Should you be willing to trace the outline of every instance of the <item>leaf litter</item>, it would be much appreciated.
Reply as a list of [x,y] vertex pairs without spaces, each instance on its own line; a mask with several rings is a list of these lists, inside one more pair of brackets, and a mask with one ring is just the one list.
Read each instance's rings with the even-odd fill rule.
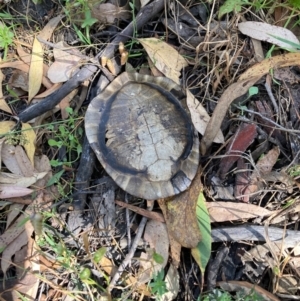
[[[94,277],[109,276],[117,265],[122,265],[122,252],[130,251],[132,230],[139,226],[135,213],[146,215],[152,220],[147,223],[144,238],[150,249],[144,246],[146,257],[139,257],[130,268],[136,275],[127,274],[125,283],[132,287],[130,294],[135,291],[144,296],[150,296],[149,289],[138,281],[140,275],[145,274],[148,281],[152,281],[151,288],[155,287],[159,270],[165,267],[166,275],[165,281],[169,292],[162,295],[162,300],[183,300],[179,290],[185,288],[178,279],[177,267],[188,267],[187,259],[180,257],[182,246],[192,248],[192,255],[199,268],[189,269],[190,274],[197,273],[200,268],[203,277],[210,256],[214,259],[210,220],[214,230],[226,231],[222,224],[228,222],[238,225],[244,222],[261,225],[269,216],[270,232],[259,232],[266,240],[273,232],[272,224],[288,227],[296,226],[297,220],[299,195],[296,190],[298,173],[292,175],[299,165],[297,137],[299,131],[296,119],[287,115],[288,110],[299,117],[299,102],[296,97],[288,98],[294,93],[287,81],[297,86],[299,81],[290,68],[298,65],[299,54],[277,51],[276,55],[253,64],[258,53],[250,50],[252,43],[237,35],[228,21],[213,21],[214,5],[208,4],[212,10],[211,15],[198,3],[190,7],[174,3],[169,8],[172,14],[164,16],[161,26],[169,29],[173,33],[165,39],[156,32],[149,38],[137,35],[130,45],[125,45],[129,54],[125,62],[136,67],[141,64],[135,58],[136,47],[145,54],[146,64],[150,65],[154,74],[167,76],[187,88],[188,102],[193,122],[201,137],[202,168],[190,189],[172,200],[158,200],[166,225],[160,213],[145,211],[140,202],[137,207],[120,201],[115,203],[131,210],[118,210],[126,213],[126,232],[118,223],[114,224],[115,230],[106,232],[115,237],[126,237],[127,242],[119,257],[111,258],[113,252],[108,235],[96,238],[108,245],[110,253],[104,255],[98,267],[92,270]],[[37,236],[44,236],[39,226],[44,223],[44,217],[36,213],[36,209],[43,208],[46,215],[59,188],[61,200],[67,199],[66,195],[74,193],[70,185],[78,166],[68,158],[65,148],[51,149],[46,142],[51,133],[43,131],[44,139],[35,127],[23,122],[21,129],[18,124],[6,119],[0,122],[0,132],[3,137],[1,151],[2,167],[0,181],[0,196],[11,202],[7,209],[7,228],[1,236],[2,248],[6,247],[3,253],[2,272],[9,270],[13,255],[19,260],[27,256],[29,248],[39,248],[31,238],[33,231],[26,219],[39,222],[35,232]],[[56,89],[60,91],[61,83],[72,78],[74,71],[88,63],[79,52],[74,56],[67,51],[55,47],[51,50],[54,57],[49,56],[51,66],[44,60],[53,44],[40,41],[49,41],[64,16],[54,16],[36,38],[15,49],[21,59],[2,62],[0,67],[5,74],[7,68],[17,68],[30,75],[21,78],[27,85],[21,86],[23,98],[29,102],[37,96],[41,101]],[[219,17],[228,15],[243,34],[294,51],[298,51],[298,41],[292,29],[288,29],[263,22],[255,22],[242,10],[243,5],[239,4],[233,7],[228,2],[220,8]],[[258,293],[274,300],[279,296],[297,295],[293,277],[287,278],[285,266],[275,266],[273,253],[268,258],[268,264],[260,265],[261,271],[279,269],[281,274],[276,274],[276,286],[269,293],[256,285]],[[86,7],[98,21],[102,29],[131,18],[132,8],[107,3]],[[39,125],[44,124],[48,118],[59,117],[64,121],[71,117],[63,112],[77,96],[76,91],[60,105],[61,113],[51,107],[50,114],[39,119]],[[66,284],[66,289],[51,283],[61,297],[74,285],[68,276],[64,279],[57,271],[63,266],[61,262],[50,271]],[[258,267],[249,269],[250,263],[244,260],[245,275],[253,283],[260,283],[263,273],[258,273]],[[60,238],[59,247],[47,235],[53,257],[69,252],[68,245]],[[39,278],[28,272],[26,276],[35,287],[31,292],[17,281],[13,287],[22,286],[23,292],[35,298]],[[5,100],[10,98],[0,94],[0,108],[7,113],[19,112],[19,107]],[[249,283],[239,281],[223,288],[234,292],[253,288]],[[281,82],[282,95],[275,92],[278,87],[267,78],[265,88],[262,84],[263,77],[269,73]],[[275,255],[285,260],[286,265],[292,269],[295,257],[288,258],[283,239],[282,251]],[[84,244],[89,256],[97,249],[97,244],[86,236]],[[54,168],[57,178],[53,179],[50,162],[52,158],[61,158],[61,164]],[[251,20],[241,22],[231,13],[233,9]],[[250,253],[251,248],[243,245],[238,236],[232,240]],[[259,95],[250,95],[249,90],[255,85],[259,88]],[[80,256],[69,254],[77,265],[82,265]],[[188,41],[187,30],[192,30],[196,39]],[[101,71],[117,74],[119,69],[112,68],[107,72],[103,64]],[[12,135],[19,130],[23,140],[15,140]],[[91,230],[91,223],[82,231],[91,233],[93,238],[95,229]],[[72,237],[72,246],[82,242],[80,237]],[[206,280],[202,277],[197,285],[201,290]],[[242,100],[237,108],[231,104],[238,98]],[[13,80],[10,87],[17,89],[20,84]],[[67,214],[61,212],[60,228]],[[226,272],[227,285],[233,276]],[[272,88],[266,94],[262,92],[268,85]],[[52,216],[46,223],[56,225]],[[172,264],[166,266],[170,255]],[[76,270],[68,274],[76,277]],[[290,287],[284,283],[284,279],[291,283]],[[90,279],[87,283],[91,286],[94,280]],[[266,56],[266,49],[264,44],[262,50]],[[37,266],[30,271],[40,271]],[[109,301],[110,294],[103,293]],[[289,67],[283,74],[282,67]],[[50,180],[55,184],[47,187]],[[59,248],[63,248],[63,253],[57,252]],[[157,264],[161,259],[162,255],[163,264]],[[103,189],[102,183],[96,187]],[[139,47],[137,41],[145,48]],[[114,58],[110,62],[114,66]]]

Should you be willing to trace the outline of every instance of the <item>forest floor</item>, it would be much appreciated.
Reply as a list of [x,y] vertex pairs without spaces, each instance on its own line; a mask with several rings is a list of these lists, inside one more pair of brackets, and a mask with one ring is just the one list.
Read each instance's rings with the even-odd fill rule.
[[[36,3],[30,0],[0,1],[0,79],[1,83],[0,96],[0,241],[1,267],[0,300],[152,300],[294,300],[300,300],[300,233],[298,228],[300,219],[300,62],[300,0],[252,1],[237,0],[217,1],[178,0],[174,1],[153,0],[127,1],[46,0]],[[107,85],[126,72],[138,74],[143,80],[146,75],[171,79],[183,92],[191,121],[198,135],[200,159],[198,171],[190,186],[182,193],[162,199],[148,200],[126,193],[108,176],[105,159],[101,165],[85,136],[91,122],[85,116],[90,102],[106,89]],[[176,127],[175,117],[169,115],[166,119]],[[162,117],[173,110],[160,112]]]

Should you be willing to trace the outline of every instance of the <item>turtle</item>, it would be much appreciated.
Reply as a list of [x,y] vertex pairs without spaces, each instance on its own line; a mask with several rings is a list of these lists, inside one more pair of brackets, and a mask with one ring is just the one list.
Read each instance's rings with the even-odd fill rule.
[[85,129],[87,138],[100,163],[108,174],[120,188],[133,196],[149,200],[165,198],[178,194],[188,188],[196,174],[199,163],[199,136],[192,123],[190,114],[186,102],[186,95],[180,85],[165,77],[157,77],[135,73],[124,72],[116,78],[90,102],[85,115]]

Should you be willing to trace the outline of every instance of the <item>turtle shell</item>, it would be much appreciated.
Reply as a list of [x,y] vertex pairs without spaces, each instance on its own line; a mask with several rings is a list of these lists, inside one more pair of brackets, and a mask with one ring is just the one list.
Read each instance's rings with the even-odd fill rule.
[[92,100],[86,112],[85,121],[86,134],[90,144],[105,170],[122,189],[135,196],[150,200],[168,197],[179,193],[188,188],[197,171],[199,162],[199,142],[198,135],[193,126],[188,108],[186,104],[186,96],[181,87],[171,80],[164,77],[155,77],[133,73],[122,73],[102,92]]

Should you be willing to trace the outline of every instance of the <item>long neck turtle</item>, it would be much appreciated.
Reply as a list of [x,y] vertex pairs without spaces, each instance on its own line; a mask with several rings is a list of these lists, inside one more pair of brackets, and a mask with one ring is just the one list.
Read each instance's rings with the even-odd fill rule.
[[197,171],[199,163],[199,142],[198,135],[193,126],[188,108],[186,104],[186,96],[181,87],[169,79],[162,77],[155,77],[133,73],[122,73],[108,85],[106,89],[94,98],[89,105],[85,117],[85,124],[86,134],[90,144],[105,170],[122,189],[135,196],[151,200],[168,197],[180,193],[188,188]]

